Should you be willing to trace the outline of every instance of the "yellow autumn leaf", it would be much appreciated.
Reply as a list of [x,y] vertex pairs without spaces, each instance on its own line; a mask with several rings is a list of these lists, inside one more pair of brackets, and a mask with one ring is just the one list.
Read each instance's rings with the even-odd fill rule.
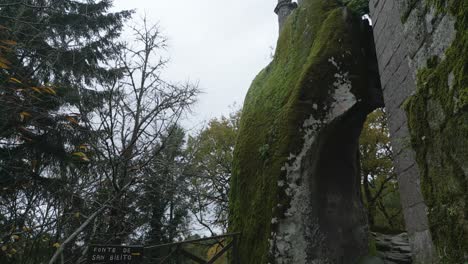
[[24,111],[19,114],[20,116],[20,120],[23,121],[24,121],[25,118],[30,117],[31,117],[31,114],[27,112]]
[[79,218],[80,216],[80,212],[76,212],[74,215],[75,218]]
[[13,248],[12,248],[9,253],[12,255],[16,254],[17,252],[17,250]]
[[56,91],[50,87],[44,87],[45,92],[51,94],[56,95]]
[[70,116],[67,116],[66,119],[70,122],[74,124],[79,125],[79,122],[74,118]]
[[4,57],[0,57],[0,62],[2,62],[6,64],[10,64],[12,63],[5,58]]
[[12,49],[6,46],[2,45],[0,45],[0,50],[2,50],[2,49],[8,52],[11,52],[12,50]]
[[10,69],[10,67],[6,64],[0,61],[0,68],[3,69]]
[[12,63],[10,62],[6,59],[2,57],[0,57],[0,68],[5,69],[9,69],[10,67],[8,66]]
[[[207,256],[210,260],[212,258],[224,248],[219,244],[215,244],[210,248],[208,249]],[[214,263],[216,264],[225,263],[227,263],[227,256],[223,256],[225,257],[222,257],[218,260]],[[224,243],[224,240],[223,241]]]
[[72,155],[78,157],[83,161],[90,161],[86,154],[82,152],[76,152],[72,153]]
[[1,40],[2,43],[9,45],[17,45],[17,42],[12,40]]
[[7,245],[6,247],[5,245],[1,247],[2,252],[3,251],[6,251],[7,249]]
[[53,247],[58,248],[60,247],[60,244],[57,242],[53,244]]
[[13,235],[10,237],[14,240],[18,240],[21,238],[17,235]]
[[8,80],[10,80],[10,82],[19,83],[17,84],[21,84],[23,83],[19,80],[13,77],[12,77]]
[[37,87],[31,87],[31,89],[39,93],[42,93],[40,89]]
[[71,154],[78,157],[86,157],[86,154],[82,152],[75,152]]
[[82,150],[86,150],[84,151],[88,150],[88,146],[83,144],[83,145],[78,146],[79,149]]

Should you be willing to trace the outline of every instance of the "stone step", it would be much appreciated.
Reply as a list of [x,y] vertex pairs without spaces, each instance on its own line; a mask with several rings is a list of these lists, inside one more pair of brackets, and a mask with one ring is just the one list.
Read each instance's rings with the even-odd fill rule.
[[385,260],[390,261],[395,263],[402,264],[412,263],[411,257],[412,256],[408,254],[404,254],[393,252],[387,252],[389,253],[385,253],[384,261]]
[[385,264],[412,264],[411,253],[411,248],[409,244],[408,238],[406,233],[391,235],[386,234],[372,233],[374,237],[376,242],[376,246],[379,256]]

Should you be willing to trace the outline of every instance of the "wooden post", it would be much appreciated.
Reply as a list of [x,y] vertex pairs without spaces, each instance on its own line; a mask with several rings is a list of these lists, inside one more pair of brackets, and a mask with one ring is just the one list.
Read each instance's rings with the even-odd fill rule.
[[233,238],[233,248],[232,252],[233,258],[233,264],[240,264],[240,258],[238,248],[239,244],[238,246],[239,241],[238,236],[240,235],[236,234],[235,234]]
[[181,255],[181,249],[182,245],[178,245],[177,247],[176,256],[176,264],[182,264],[181,257],[182,253]]

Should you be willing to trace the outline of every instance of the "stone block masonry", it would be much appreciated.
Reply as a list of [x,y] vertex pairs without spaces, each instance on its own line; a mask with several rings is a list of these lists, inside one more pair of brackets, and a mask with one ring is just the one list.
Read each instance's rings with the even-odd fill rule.
[[415,154],[410,145],[410,137],[406,114],[402,106],[404,102],[416,89],[416,83],[414,78],[413,71],[410,67],[408,57],[408,49],[401,20],[401,15],[397,3],[393,0],[371,0],[370,5],[371,17],[374,22],[374,36],[385,103],[387,112],[396,171],[400,187],[400,195],[408,234],[413,253],[413,257],[416,263],[432,263],[433,255],[433,245],[428,226],[427,210],[421,190],[419,169],[416,164]]
[[428,207],[421,189],[421,172],[416,160],[416,154],[412,147],[411,135],[404,103],[417,92],[417,72],[426,66],[427,60],[435,56],[441,59],[445,57],[445,52],[455,38],[454,20],[450,15],[439,14],[424,1],[404,0],[370,0],[370,15],[373,21],[374,37],[385,103],[388,116],[396,172],[398,176],[401,200],[407,229],[415,263],[436,263],[435,247],[431,237],[430,226],[428,216]]

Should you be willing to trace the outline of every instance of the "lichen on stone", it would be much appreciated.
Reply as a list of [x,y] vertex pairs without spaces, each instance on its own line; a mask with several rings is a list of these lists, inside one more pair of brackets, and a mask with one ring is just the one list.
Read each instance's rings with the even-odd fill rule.
[[433,56],[427,62],[425,67],[419,69],[417,76],[417,91],[406,103],[406,108],[412,141],[412,146],[417,155],[417,160],[421,173],[421,184],[424,197],[429,209],[428,215],[431,233],[440,258],[441,263],[460,263],[465,260],[468,249],[468,180],[467,169],[468,145],[468,69],[467,65],[468,57],[468,2],[455,0],[426,0],[428,5],[437,9],[440,15],[450,14],[455,20],[456,37],[442,56]]
[[[365,66],[360,40],[360,17],[353,15],[336,1],[320,0],[304,0],[287,20],[279,38],[274,59],[268,66],[257,75],[250,88],[245,100],[238,141],[235,149],[231,187],[230,222],[230,230],[243,232],[240,247],[241,263],[316,263],[324,263],[328,255],[332,258],[339,257],[327,252],[333,246],[326,236],[326,231],[322,230],[317,216],[318,212],[310,196],[319,194],[310,188],[307,176],[319,178],[301,171],[306,170],[314,171],[309,163],[314,151],[324,148],[315,138],[327,139],[327,134],[322,129],[335,129],[330,127],[331,123],[337,122],[361,100],[367,83],[364,77]],[[364,238],[352,246],[362,246],[364,251],[367,247],[367,234],[364,227],[358,226],[355,233],[364,232]],[[351,219],[365,225],[365,219]],[[332,202],[333,196],[327,199]]]

